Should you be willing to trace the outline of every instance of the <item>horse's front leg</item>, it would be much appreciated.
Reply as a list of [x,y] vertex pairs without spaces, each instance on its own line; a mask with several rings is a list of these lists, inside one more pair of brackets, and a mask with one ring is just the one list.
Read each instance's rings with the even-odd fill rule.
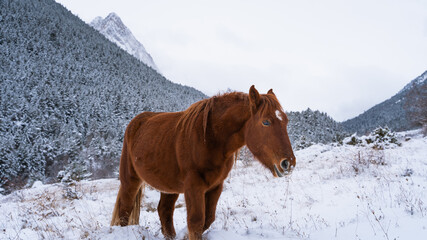
[[176,233],[173,224],[173,215],[175,207],[175,203],[179,195],[180,194],[173,194],[161,193],[161,197],[158,206],[158,212],[162,227],[162,232],[165,238],[168,239],[173,239],[176,235]]
[[205,221],[203,231],[207,230],[214,221],[215,219],[216,207],[223,188],[223,184],[221,182],[221,184],[214,188],[208,191],[205,195],[205,203],[206,201],[205,210]]
[[204,180],[197,174],[193,174],[192,176],[188,176],[185,182],[185,189],[184,193],[187,211],[187,220],[189,240],[201,240],[205,221],[205,197],[206,187],[204,184]]

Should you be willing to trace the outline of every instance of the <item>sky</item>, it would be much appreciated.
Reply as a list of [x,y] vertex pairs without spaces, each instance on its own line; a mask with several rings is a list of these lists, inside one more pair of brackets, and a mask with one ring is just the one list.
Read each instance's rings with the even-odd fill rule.
[[319,1],[257,0],[191,0],[176,1],[172,0],[56,0],[87,23],[98,16],[105,17],[111,12],[115,12],[143,45],[153,58],[161,73],[169,80],[196,88],[210,96],[230,90],[247,92],[252,84],[263,94],[272,88],[285,111],[300,111],[308,108],[325,112],[337,121],[343,121],[354,117],[394,95],[408,83],[427,70],[427,0],[360,0],[356,1],[326,0]]

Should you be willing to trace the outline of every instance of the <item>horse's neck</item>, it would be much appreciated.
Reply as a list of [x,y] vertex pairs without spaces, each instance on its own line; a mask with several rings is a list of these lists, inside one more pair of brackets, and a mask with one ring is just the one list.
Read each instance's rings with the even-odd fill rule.
[[250,117],[251,113],[250,112],[249,102],[243,98],[242,100],[235,103],[224,104],[221,109],[214,110],[214,118],[212,118],[214,135],[217,142],[222,144],[225,149],[225,152],[229,153],[233,153],[243,146],[245,144],[244,135],[244,128],[246,123]]

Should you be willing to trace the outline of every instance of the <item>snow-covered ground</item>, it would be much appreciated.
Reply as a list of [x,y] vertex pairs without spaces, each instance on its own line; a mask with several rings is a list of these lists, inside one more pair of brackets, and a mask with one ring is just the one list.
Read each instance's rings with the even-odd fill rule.
[[[317,145],[296,152],[297,167],[289,178],[275,178],[257,162],[237,162],[225,184],[218,206],[216,220],[204,236],[208,239],[380,239],[425,239],[427,233],[427,138],[413,132],[400,133],[402,145],[383,150],[375,150],[369,147]],[[37,182],[32,188],[18,191],[6,196],[0,196],[0,239],[145,239],[163,239],[156,210],[160,194],[155,190],[147,188],[141,212],[140,226],[118,227],[110,227],[109,223],[120,181],[113,179],[92,181],[85,181],[68,188],[61,184],[45,185]],[[177,239],[184,239],[186,232],[186,212],[183,196],[180,196],[174,216],[175,226],[178,235]]]

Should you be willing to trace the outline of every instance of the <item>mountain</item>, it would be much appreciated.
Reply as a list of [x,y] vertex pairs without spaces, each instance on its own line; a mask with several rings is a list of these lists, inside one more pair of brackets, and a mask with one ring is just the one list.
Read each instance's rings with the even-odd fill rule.
[[425,103],[427,96],[427,71],[406,85],[403,89],[389,99],[379,104],[378,104],[356,117],[343,122],[342,124],[345,130],[349,132],[356,132],[359,134],[365,134],[380,126],[387,126],[394,131],[402,131],[422,127],[423,124],[416,120],[418,115],[425,115],[426,104],[421,103],[423,100]]
[[152,58],[141,43],[136,39],[132,33],[124,24],[118,15],[114,13],[110,13],[104,20],[102,17],[97,17],[89,24],[94,28],[101,33],[108,39],[150,67],[159,72],[159,70]]
[[45,182],[54,182],[61,178],[81,179],[90,176],[94,179],[102,177],[116,177],[125,127],[134,116],[143,111],[177,111],[185,109],[193,103],[208,96],[192,88],[172,83],[157,72],[109,41],[101,34],[53,0],[1,0],[0,5],[0,174],[0,187],[7,191],[18,188],[37,180]]

